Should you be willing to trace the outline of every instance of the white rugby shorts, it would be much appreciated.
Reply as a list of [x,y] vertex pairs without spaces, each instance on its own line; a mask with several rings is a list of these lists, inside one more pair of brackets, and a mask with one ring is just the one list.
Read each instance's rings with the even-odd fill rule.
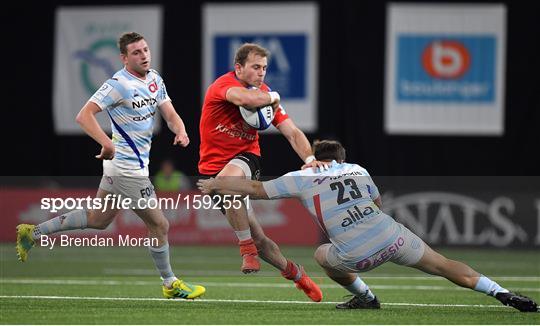
[[107,160],[103,162],[103,175],[100,183],[99,188],[111,193],[119,195],[123,198],[130,198],[133,204],[131,208],[146,208],[146,205],[138,207],[136,203],[142,203],[150,198],[156,198],[154,187],[148,176],[148,168],[137,170],[127,170],[116,167],[112,161]]
[[406,227],[401,224],[396,222],[398,224],[401,231],[392,244],[386,247],[382,248],[374,254],[369,257],[362,259],[346,259],[340,254],[338,250],[333,244],[329,244],[329,249],[326,254],[326,260],[335,269],[345,272],[355,273],[368,271],[381,265],[388,261],[390,261],[399,265],[410,266],[416,264],[422,257],[426,246],[424,241]]

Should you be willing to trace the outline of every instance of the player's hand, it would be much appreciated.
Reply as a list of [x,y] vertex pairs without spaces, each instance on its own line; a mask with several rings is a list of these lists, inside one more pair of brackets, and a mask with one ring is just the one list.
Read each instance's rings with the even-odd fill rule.
[[210,178],[208,179],[199,179],[197,182],[197,186],[200,191],[204,194],[210,194],[213,192],[212,187],[215,180],[214,178]]
[[270,92],[268,92],[271,101],[270,104],[275,105],[279,105],[280,101],[280,96],[278,92],[272,91]]
[[322,171],[328,170],[329,169],[329,165],[327,162],[317,161],[319,160],[315,160],[311,162],[303,165],[301,168],[303,171],[303,169],[312,168],[318,168]]
[[102,146],[102,148],[100,154],[96,155],[95,158],[102,160],[111,160],[113,159],[115,154],[115,150],[114,145],[110,145],[106,146]]
[[185,133],[180,133],[176,135],[173,142],[173,145],[177,145],[178,144],[183,147],[187,147],[190,142],[188,135]]

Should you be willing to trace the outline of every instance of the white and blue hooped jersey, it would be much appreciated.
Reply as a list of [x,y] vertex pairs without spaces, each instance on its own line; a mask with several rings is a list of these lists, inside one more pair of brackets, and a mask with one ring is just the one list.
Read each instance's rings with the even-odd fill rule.
[[112,140],[115,147],[115,156],[112,162],[117,168],[130,170],[147,169],[149,162],[149,156],[155,115],[159,106],[166,101],[170,101],[163,79],[156,71],[151,69],[148,73],[145,80],[135,77],[124,68],[114,74],[113,78],[106,81],[102,86],[89,100],[95,103],[108,114],[111,121],[112,132]]
[[358,165],[333,161],[327,171],[308,169],[291,172],[271,181],[263,182],[263,186],[269,198],[298,197],[302,203],[311,213],[317,223],[336,247],[344,259],[363,259],[390,245],[398,238],[400,230],[399,225],[393,218],[383,213],[373,201],[379,196],[378,190],[367,170]]

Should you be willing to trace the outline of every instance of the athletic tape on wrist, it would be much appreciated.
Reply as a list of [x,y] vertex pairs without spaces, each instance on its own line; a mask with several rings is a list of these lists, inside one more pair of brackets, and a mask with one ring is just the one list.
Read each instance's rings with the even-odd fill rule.
[[267,93],[270,95],[271,100],[271,104],[275,103],[275,102],[280,100],[280,97],[279,93],[275,92],[271,92]]
[[313,155],[308,156],[305,160],[305,163],[308,164],[316,160],[315,156]]

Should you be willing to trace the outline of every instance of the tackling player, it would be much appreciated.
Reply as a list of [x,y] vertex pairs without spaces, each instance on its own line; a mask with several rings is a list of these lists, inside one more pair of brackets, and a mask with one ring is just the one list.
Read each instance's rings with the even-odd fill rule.
[[[198,166],[200,174],[219,178],[233,176],[257,180],[261,172],[260,158],[261,154],[258,139],[258,132],[243,121],[238,107],[242,106],[248,109],[254,109],[271,104],[275,109],[275,117],[272,123],[287,139],[300,158],[307,164],[318,164],[312,153],[310,144],[304,134],[287,115],[280,104],[280,95],[276,92],[272,92],[264,82],[267,66],[268,51],[257,44],[245,43],[236,52],[234,62],[234,70],[223,75],[214,81],[207,89],[202,109],[200,124],[200,160]],[[272,265],[280,270],[284,277],[295,282],[298,288],[302,289],[312,300],[319,301],[323,298],[319,288],[307,275],[302,267],[285,258],[276,243],[265,235],[253,212],[242,207],[241,209],[228,209],[225,213],[238,238],[243,262],[241,269],[245,274],[260,270],[259,256]]]
[[345,163],[345,149],[337,141],[321,141],[314,143],[314,153],[319,160],[328,163],[328,169],[308,169],[291,172],[279,178],[265,182],[242,180],[238,178],[199,180],[198,187],[204,193],[234,194],[247,195],[256,199],[275,199],[289,197],[298,197],[312,215],[331,242],[320,246],[315,253],[315,259],[325,271],[329,277],[353,294],[352,299],[335,307],[339,309],[379,309],[380,304],[377,298],[369,288],[360,278],[357,273],[368,271],[388,261],[416,268],[427,273],[444,277],[456,284],[492,296],[505,305],[511,306],[523,312],[537,312],[538,306],[532,299],[509,291],[484,275],[480,274],[464,263],[446,258],[432,249],[410,230],[381,211],[381,197],[367,170],[358,165]]

